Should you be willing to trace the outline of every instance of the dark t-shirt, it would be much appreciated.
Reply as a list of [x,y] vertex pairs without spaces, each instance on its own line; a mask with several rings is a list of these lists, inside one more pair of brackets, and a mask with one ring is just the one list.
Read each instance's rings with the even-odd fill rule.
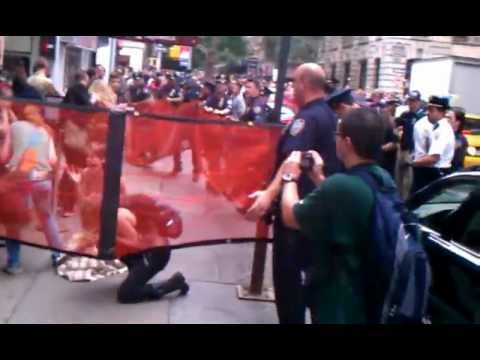
[[456,133],[455,134],[455,151],[454,156],[452,162],[452,169],[455,171],[462,169],[464,166],[464,158],[465,160],[466,153],[468,146],[468,142],[465,136],[460,132]]
[[[396,149],[389,151],[381,151],[378,162],[380,166],[389,172],[392,177],[394,177],[396,160],[397,156],[397,150]],[[398,143],[399,140],[397,136],[394,131],[393,127],[388,123],[386,131],[384,145],[390,143]]]
[[414,148],[414,127],[415,123],[426,115],[426,110],[422,108],[415,112],[407,111],[401,114],[401,115],[396,121],[396,126],[403,126],[403,134],[400,140],[400,146],[401,150],[413,152]]
[[43,95],[37,90],[33,87],[27,84],[20,91],[14,92],[14,96],[20,98],[26,99],[30,99],[44,101],[45,99]]
[[231,109],[231,102],[228,97],[229,96],[218,97],[214,95],[211,95],[207,100],[205,104],[205,107],[209,107],[214,109],[217,110],[224,110],[230,107]]
[[91,106],[91,97],[88,91],[88,89],[85,85],[78,83],[80,84],[76,84],[69,88],[63,100],[63,104],[70,104],[80,106]]

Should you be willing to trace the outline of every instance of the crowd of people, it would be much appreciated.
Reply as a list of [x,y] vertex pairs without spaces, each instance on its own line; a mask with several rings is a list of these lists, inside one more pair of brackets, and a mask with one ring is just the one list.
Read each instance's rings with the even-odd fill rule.
[[[396,180],[399,191],[404,198],[439,178],[463,167],[467,143],[461,132],[465,121],[465,110],[458,108],[450,108],[448,99],[440,96],[431,96],[426,104],[418,91],[409,92],[405,99],[377,90],[368,95],[362,90],[340,89],[328,80],[323,68],[315,64],[300,65],[284,89],[284,102],[296,110],[296,115],[286,128],[279,143],[274,177],[268,187],[252,194],[253,204],[246,213],[246,218],[255,221],[273,214],[273,274],[278,315],[281,323],[305,323],[305,309],[310,307],[313,323],[353,323],[376,322],[376,318],[366,310],[368,298],[360,278],[366,271],[365,242],[372,234],[369,216],[374,205],[373,191],[352,172],[357,169],[370,173],[379,183],[390,186]],[[197,71],[181,75],[157,71],[149,66],[137,74],[129,68],[120,67],[111,73],[107,83],[105,69],[99,65],[87,71],[79,71],[63,98],[63,103],[81,106],[93,106],[110,109],[122,104],[133,104],[156,99],[164,99],[173,104],[198,100],[204,111],[223,116],[232,121],[244,121],[260,124],[272,121],[272,95],[277,91],[275,82],[270,78],[255,79],[222,75],[209,79]],[[48,130],[38,120],[38,113],[25,117],[30,122],[16,121],[7,104],[2,104],[2,126],[10,130],[12,142],[28,142],[32,134],[36,134],[42,161],[36,161],[39,182],[33,190],[33,197],[48,243],[56,248],[58,230],[50,206],[52,192],[50,175],[57,161]],[[156,251],[126,260],[132,274],[119,290],[119,302],[132,302],[162,297],[164,293],[176,290],[186,294],[188,286],[180,273],[165,286],[145,286],[146,282],[168,263],[170,252]],[[0,95],[41,100],[48,96],[62,96],[48,77],[48,63],[40,61],[34,66],[35,73],[29,78],[20,70],[14,75],[12,86],[2,85]],[[0,161],[8,169],[22,167],[21,158],[27,143],[11,156],[2,148]],[[19,265],[17,243],[8,241],[8,272],[15,273]],[[128,238],[129,230],[136,221],[127,214],[119,213],[119,226]],[[302,152],[310,152],[314,165],[307,171],[302,170]],[[72,176],[65,172],[62,182],[73,184]],[[66,216],[73,210],[67,206],[63,210]],[[406,105],[405,112],[398,108]],[[10,145],[3,141],[6,149]]]
[[[428,271],[426,265],[421,276],[425,281],[410,293],[400,292],[411,305],[408,310],[389,305],[386,295],[398,278],[391,276],[396,265],[388,254],[397,254],[397,241],[404,241],[402,246],[408,247],[405,241],[394,238],[401,227],[401,214],[405,214],[394,179],[400,180],[400,189],[404,198],[442,176],[462,167],[467,142],[461,133],[466,111],[458,108],[450,109],[447,97],[432,96],[425,105],[418,90],[410,92],[405,99],[406,111],[395,111],[403,103],[399,97],[388,96],[379,90],[367,95],[362,90],[336,89],[327,81],[325,71],[318,64],[302,64],[294,73],[294,94],[299,110],[279,141],[275,174],[267,188],[253,193],[255,200],[245,216],[254,221],[273,215],[273,276],[277,311],[280,324],[304,324],[308,307],[313,323],[373,323],[393,321],[411,321],[419,323],[425,320],[427,298],[423,294],[428,293]],[[378,212],[380,189],[383,197],[388,193],[389,212]],[[306,153],[312,160],[310,166],[305,166]],[[408,172],[414,174],[410,183],[405,179]],[[414,269],[400,272],[403,276]],[[377,215],[379,223],[371,221]]]
[[[59,125],[47,121],[41,107],[31,103],[19,103],[11,101],[11,97],[43,101],[50,97],[62,97],[63,103],[81,106],[91,106],[110,109],[123,101],[117,94],[123,79],[113,73],[108,83],[104,83],[105,69],[100,65],[88,72],[80,71],[75,75],[74,82],[63,97],[62,92],[56,89],[49,76],[48,62],[41,58],[34,66],[34,75],[27,77],[23,67],[18,65],[11,79],[3,79],[0,83],[0,135],[0,223],[5,229],[6,239],[7,263],[3,271],[11,276],[23,272],[19,242],[12,239],[22,239],[22,231],[31,224],[37,222],[37,230],[44,232],[46,246],[56,249],[52,254],[52,263],[54,267],[71,260],[59,251],[75,251],[94,255],[98,253],[98,241],[100,229],[100,215],[103,193],[103,168],[105,163],[107,127],[103,118],[87,118],[93,114],[88,112],[84,117],[69,117]],[[147,194],[128,194],[123,188],[121,203],[118,213],[117,247],[123,262],[129,268],[129,274],[118,290],[118,302],[129,303],[161,298],[165,295],[178,290],[182,294],[186,294],[189,288],[182,274],[176,272],[171,278],[158,283],[146,284],[152,277],[166,266],[169,260],[168,238],[179,237],[182,231],[182,221],[176,211]],[[68,244],[61,238],[58,216],[71,217],[75,206],[79,207],[82,232],[73,235]],[[141,237],[144,243],[152,244],[152,249],[124,256],[138,245],[136,241]],[[54,184],[59,180],[58,187]]]
[[[105,69],[100,65],[86,71],[78,71],[73,77],[73,85],[69,87],[64,98],[64,103],[82,106],[93,106],[108,108],[121,104],[133,104],[156,99],[164,99],[173,104],[179,104],[199,99],[201,108],[208,112],[224,116],[233,121],[249,121],[260,123],[271,121],[272,105],[275,84],[271,77],[259,78],[249,78],[245,76],[231,77],[222,74],[208,80],[202,71],[179,73],[166,71],[158,72],[152,67],[146,67],[140,72],[133,72],[131,68],[125,67],[119,67],[110,73],[108,82],[104,81],[105,75]],[[291,100],[291,83],[286,90],[286,101]]]
[[326,100],[341,119],[355,108],[373,108],[383,117],[387,127],[385,139],[378,157],[379,164],[395,179],[398,187],[404,199],[421,188],[441,177],[464,168],[464,162],[468,145],[467,139],[463,134],[466,118],[466,110],[459,107],[450,107],[448,97],[442,96],[431,96],[427,102],[423,101],[419,91],[411,91],[403,98],[377,90],[367,97],[362,90],[343,89],[332,92]]

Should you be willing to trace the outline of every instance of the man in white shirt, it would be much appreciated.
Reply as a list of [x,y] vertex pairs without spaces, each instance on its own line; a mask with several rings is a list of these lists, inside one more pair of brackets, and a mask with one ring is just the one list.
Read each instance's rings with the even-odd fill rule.
[[428,154],[428,151],[431,134],[433,130],[433,124],[429,121],[428,116],[424,116],[424,117],[420,119],[415,123],[414,128],[414,160],[419,159],[424,156]]
[[412,193],[426,186],[432,182],[451,172],[451,163],[454,155],[455,145],[455,136],[452,128],[445,117],[445,113],[449,108],[448,99],[435,96],[429,98],[427,117],[423,118],[416,123],[414,129],[414,136],[415,146],[414,159],[412,163],[414,175],[414,182],[412,188]]

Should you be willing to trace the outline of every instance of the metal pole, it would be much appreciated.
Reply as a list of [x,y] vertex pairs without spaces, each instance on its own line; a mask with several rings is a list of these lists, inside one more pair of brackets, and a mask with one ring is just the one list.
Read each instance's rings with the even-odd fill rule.
[[0,69],[3,68],[4,49],[5,47],[5,36],[0,36]]
[[[272,290],[268,291],[263,288],[264,273],[266,261],[267,249],[267,245],[266,241],[255,242],[254,257],[252,268],[251,280],[249,290],[239,285],[237,288],[237,294],[239,298],[247,300],[274,301],[274,295]],[[280,115],[284,94],[284,84],[286,79],[286,75],[288,63],[288,57],[290,49],[291,36],[282,36],[278,61],[278,74],[275,98],[275,105],[271,120],[273,122],[280,122]],[[268,226],[262,220],[257,225],[257,238],[268,237]]]
[[282,107],[284,95],[284,85],[286,80],[286,76],[288,64],[288,58],[290,50],[291,36],[282,36],[281,41],[278,62],[278,75],[276,87],[275,100],[275,106],[272,115],[272,121],[276,122],[280,122],[281,107]]
[[112,259],[116,257],[114,253],[117,230],[117,215],[120,199],[120,182],[122,170],[124,140],[125,134],[126,118],[127,114],[125,112],[121,113],[111,112],[109,116],[109,125],[107,141],[106,158],[104,177],[104,187],[101,211],[101,224],[99,244],[99,258]]
[[[261,294],[263,289],[264,273],[266,261],[267,247],[267,241],[260,241],[255,243],[254,258],[252,268],[251,280],[250,287],[250,293],[256,295]],[[263,221],[259,221],[257,225],[257,231],[256,238],[268,238],[268,226]]]

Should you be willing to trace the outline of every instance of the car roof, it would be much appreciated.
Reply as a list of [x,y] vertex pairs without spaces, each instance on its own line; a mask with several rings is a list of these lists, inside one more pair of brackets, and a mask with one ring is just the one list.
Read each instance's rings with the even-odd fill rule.
[[463,176],[467,176],[478,177],[480,180],[480,171],[466,171],[464,172],[461,171],[454,173],[444,177],[446,178],[453,178]]

